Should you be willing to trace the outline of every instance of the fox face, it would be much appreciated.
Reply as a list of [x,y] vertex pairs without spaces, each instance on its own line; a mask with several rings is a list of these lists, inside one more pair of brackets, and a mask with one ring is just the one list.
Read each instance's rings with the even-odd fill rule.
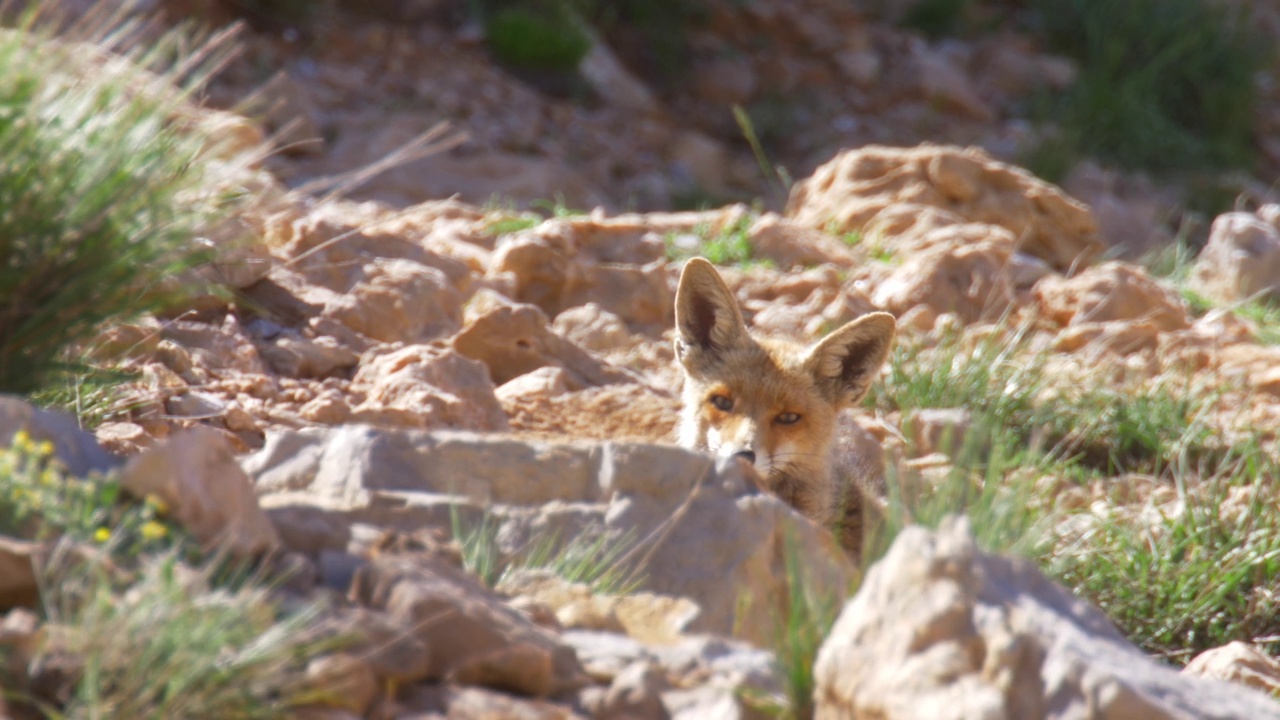
[[832,521],[843,489],[835,487],[830,458],[839,412],[862,399],[891,350],[896,324],[889,313],[872,313],[850,322],[810,347],[787,342],[754,338],[747,330],[737,301],[710,261],[695,257],[684,266],[677,292],[675,354],[685,373],[680,434],[681,445],[725,456],[736,456],[754,466],[769,490],[815,521]]

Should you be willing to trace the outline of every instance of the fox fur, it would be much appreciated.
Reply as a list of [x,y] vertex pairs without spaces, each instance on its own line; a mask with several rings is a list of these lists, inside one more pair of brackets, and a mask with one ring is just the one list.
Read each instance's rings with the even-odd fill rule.
[[872,312],[844,325],[811,346],[753,336],[746,327],[739,305],[715,267],[705,259],[693,258],[685,264],[677,289],[675,355],[684,372],[679,440],[683,446],[723,456],[736,456],[752,465],[771,492],[814,521],[837,531],[846,550],[858,556],[867,502],[863,488],[844,458],[836,458],[838,413],[862,400],[892,349],[897,324],[891,314]]

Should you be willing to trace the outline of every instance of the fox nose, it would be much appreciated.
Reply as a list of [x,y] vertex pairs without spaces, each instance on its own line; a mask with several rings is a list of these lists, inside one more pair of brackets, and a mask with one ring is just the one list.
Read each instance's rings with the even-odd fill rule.
[[749,449],[747,450],[743,450],[735,453],[734,457],[745,460],[749,464],[754,465],[756,458],[754,451]]

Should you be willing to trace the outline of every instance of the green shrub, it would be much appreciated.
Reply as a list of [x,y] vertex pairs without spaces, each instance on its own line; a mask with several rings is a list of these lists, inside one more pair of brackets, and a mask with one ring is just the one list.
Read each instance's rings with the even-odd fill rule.
[[496,11],[486,22],[487,41],[497,60],[515,67],[528,70],[561,72],[574,71],[590,49],[591,41],[575,14],[565,5],[550,3],[533,3],[526,5],[505,7]]
[[343,644],[343,639],[320,631],[321,606],[312,602],[293,609],[282,608],[261,584],[246,583],[237,588],[216,587],[210,568],[182,568],[173,556],[161,556],[148,561],[135,581],[121,586],[102,568],[77,565],[55,569],[47,585],[46,605],[50,622],[43,653],[81,658],[84,667],[74,682],[68,702],[48,714],[68,720],[107,718],[158,720],[173,718],[281,719],[293,716],[290,709],[306,703],[325,700],[325,689],[308,686],[304,673],[307,660]]
[[1087,153],[1128,166],[1154,170],[1195,169],[1205,166],[1244,166],[1253,160],[1252,126],[1257,97],[1254,79],[1267,65],[1266,44],[1246,16],[1246,7],[1203,0],[1032,0],[1033,19],[1053,50],[1077,59],[1081,71],[1076,83],[1046,109],[1064,130],[1060,141]]
[[[211,191],[214,165],[203,154],[207,141],[194,124],[176,122],[186,95],[197,89],[224,55],[217,46],[192,47],[190,37],[173,33],[144,48],[119,39],[137,37],[125,26],[109,25],[90,34],[98,44],[72,45],[53,39],[34,22],[32,13],[23,30],[0,33],[0,392],[27,393],[38,389],[74,365],[67,349],[90,338],[102,323],[126,318],[153,307],[164,298],[160,285],[196,261],[197,235],[210,219],[218,200]],[[136,67],[110,60],[110,51],[134,59]]]
[[166,505],[157,498],[135,501],[124,497],[115,476],[79,478],[68,476],[54,456],[51,442],[34,442],[25,431],[19,431],[10,449],[0,450],[0,535],[43,540],[66,536],[73,540],[105,546],[116,560],[130,561],[145,553],[187,544],[186,534],[165,518]]

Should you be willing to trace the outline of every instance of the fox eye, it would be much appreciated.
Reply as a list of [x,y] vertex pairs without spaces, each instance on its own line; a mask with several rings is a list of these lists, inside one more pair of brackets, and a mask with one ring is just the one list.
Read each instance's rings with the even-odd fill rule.
[[801,418],[799,414],[792,412],[784,412],[777,416],[776,421],[781,424],[788,425],[798,422]]
[[717,409],[723,412],[728,412],[732,410],[733,406],[733,401],[728,397],[721,395],[712,395],[709,400],[712,405]]

